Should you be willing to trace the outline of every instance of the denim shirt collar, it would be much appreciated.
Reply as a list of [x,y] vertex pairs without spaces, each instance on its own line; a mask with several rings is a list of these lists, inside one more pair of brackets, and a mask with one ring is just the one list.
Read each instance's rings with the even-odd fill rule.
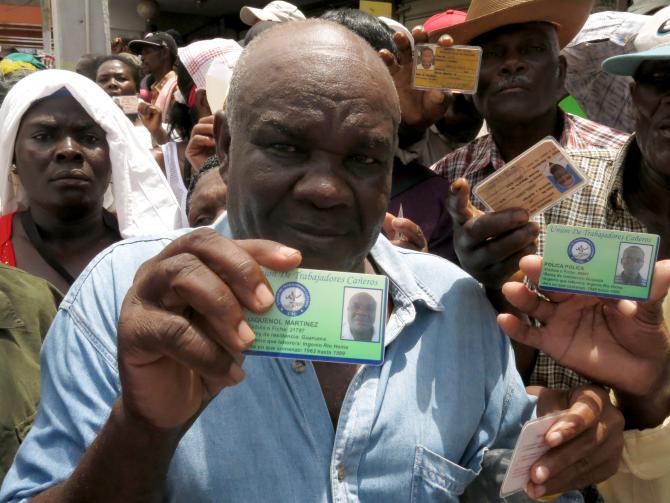
[[[400,249],[391,244],[386,237],[380,234],[370,253],[372,259],[380,271],[389,278],[389,289],[394,306],[393,311],[400,319],[401,328],[411,323],[416,318],[416,306],[421,305],[433,311],[444,311],[444,307],[435,292],[419,282],[403,260],[403,253],[419,253]],[[213,228],[222,235],[230,237],[232,233],[226,212],[212,224]],[[385,341],[386,347],[397,338],[401,331],[400,329],[394,330],[392,318],[388,325]]]

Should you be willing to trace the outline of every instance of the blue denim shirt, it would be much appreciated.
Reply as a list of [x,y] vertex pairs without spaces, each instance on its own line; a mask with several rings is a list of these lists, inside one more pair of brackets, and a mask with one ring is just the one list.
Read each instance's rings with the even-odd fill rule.
[[[335,431],[315,371],[309,362],[247,356],[243,366],[248,377],[239,385],[223,390],[207,407],[181,440],[169,467],[165,500],[177,502],[233,501],[238,502],[391,502],[455,502],[480,471],[487,450],[512,448],[522,424],[534,415],[534,401],[526,395],[508,342],[496,325],[495,314],[478,283],[451,263],[434,256],[395,248],[381,236],[370,254],[379,268],[390,278],[393,309],[387,327],[387,344],[383,366],[362,366],[350,383]],[[67,478],[103,425],[121,391],[116,358],[116,327],[121,305],[138,267],[184,231],[167,236],[127,240],[108,248],[91,263],[69,291],[47,337],[42,352],[42,397],[36,422],[22,446],[0,492],[0,501],[21,501]],[[225,218],[217,224],[217,231],[231,235]]]

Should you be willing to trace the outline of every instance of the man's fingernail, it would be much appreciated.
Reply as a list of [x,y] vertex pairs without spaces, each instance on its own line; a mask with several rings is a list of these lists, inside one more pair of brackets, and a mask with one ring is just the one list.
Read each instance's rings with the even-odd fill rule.
[[540,225],[535,222],[531,222],[530,227],[530,231],[532,235],[537,236],[539,235],[540,231]]
[[286,257],[291,257],[300,253],[299,250],[292,248],[284,246],[280,246],[279,251],[280,254]]
[[238,326],[238,335],[241,341],[246,345],[251,344],[255,339],[255,335],[253,331],[245,320],[242,320]]
[[515,222],[523,223],[524,222],[528,221],[529,216],[527,212],[523,210],[518,210],[513,213],[513,218]]
[[561,443],[563,439],[563,436],[561,432],[557,431],[556,431],[549,434],[548,434],[546,439],[549,444],[552,445],[557,445]]
[[241,367],[236,363],[232,363],[229,368],[228,374],[230,378],[234,380],[236,383],[240,383],[245,377],[245,373]]
[[274,297],[272,293],[265,283],[260,283],[255,290],[255,295],[261,307],[266,307],[271,306],[274,301]]
[[542,485],[535,485],[534,488],[534,493],[532,497],[536,499],[540,498],[546,494],[546,487]]
[[548,479],[549,475],[549,471],[547,467],[545,466],[539,466],[535,468],[535,479],[537,483],[542,483],[544,482]]

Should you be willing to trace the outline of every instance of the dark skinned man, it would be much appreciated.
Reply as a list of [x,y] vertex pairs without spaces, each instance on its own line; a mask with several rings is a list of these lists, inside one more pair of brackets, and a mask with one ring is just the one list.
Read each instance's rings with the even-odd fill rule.
[[130,41],[129,46],[132,52],[141,56],[143,70],[151,76],[151,105],[158,107],[162,115],[162,122],[167,122],[168,113],[173,102],[177,84],[177,75],[173,70],[177,57],[177,44],[169,33],[157,32],[146,35],[144,39]]
[[[267,501],[269,496],[276,501],[408,501],[415,498],[455,502],[474,480],[488,447],[511,448],[522,424],[534,410],[515,369],[508,344],[497,329],[492,310],[478,284],[449,263],[434,256],[400,249],[379,235],[388,201],[400,110],[392,80],[377,53],[367,43],[344,28],[325,21],[286,23],[263,33],[247,47],[236,67],[228,98],[227,115],[217,114],[215,134],[229,193],[227,217],[214,229],[130,241],[100,256],[64,302],[45,344],[41,409],[0,494],[3,502],[33,497],[32,501],[117,501],[162,499],[169,501]],[[392,283],[384,365],[355,366],[250,357],[243,361],[241,352],[255,340],[241,308],[263,313],[275,302],[260,266],[286,271],[297,266],[386,274]],[[586,387],[571,391],[540,394],[537,415],[567,408],[545,438],[551,449],[532,468],[528,491],[535,497],[609,477],[620,453],[622,420],[601,389]],[[577,340],[589,339],[590,330],[571,333]],[[655,280],[670,283],[670,275],[658,272]],[[497,501],[496,489],[486,501]]]
[[[591,149],[572,151],[570,155],[591,180],[591,184],[575,195],[541,215],[537,220],[541,230],[537,244],[539,255],[544,251],[544,226],[552,223],[656,233],[661,236],[659,259],[670,258],[669,230],[670,144],[668,129],[670,120],[670,36],[662,19],[658,27],[659,42],[667,44],[644,52],[610,58],[603,65],[605,70],[618,75],[632,76],[634,80],[630,87],[637,133],[617,152]],[[646,503],[670,499],[670,479],[664,467],[668,466],[667,425],[670,412],[670,357],[664,344],[657,345],[661,340],[646,337],[644,331],[649,324],[658,324],[660,319],[653,317],[637,327],[636,336],[622,343],[630,362],[593,358],[602,348],[602,341],[596,354],[586,351],[581,361],[563,358],[566,347],[554,341],[512,336],[519,342],[543,350],[529,359],[519,359],[522,371],[530,375],[531,383],[547,385],[553,388],[571,387],[587,378],[611,386],[626,420],[626,452],[620,472],[601,489],[608,502],[640,501]],[[506,239],[524,222],[522,217],[515,223],[515,211],[483,214],[468,201],[467,181],[459,180],[455,184],[457,195],[450,199],[451,213],[460,222],[462,239],[455,247],[471,248],[473,272],[488,271],[487,278],[493,285],[501,283],[517,269],[512,258],[525,253],[522,239],[514,243]],[[649,379],[650,387],[632,392],[624,388],[642,377]],[[594,371],[598,366],[612,368],[620,377]],[[668,320],[668,304],[666,300],[665,313]],[[659,467],[647,471],[644,467]]]

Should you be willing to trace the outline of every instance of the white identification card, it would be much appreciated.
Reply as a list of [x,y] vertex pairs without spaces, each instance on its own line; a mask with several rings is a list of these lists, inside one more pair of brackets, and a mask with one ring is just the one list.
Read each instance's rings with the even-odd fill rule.
[[544,439],[546,433],[558,420],[561,414],[560,412],[555,414],[551,414],[535,420],[527,422],[523,427],[520,434],[516,445],[500,491],[500,496],[504,498],[519,491],[525,490],[530,480],[530,470],[533,464],[541,458],[550,448],[546,443]]

